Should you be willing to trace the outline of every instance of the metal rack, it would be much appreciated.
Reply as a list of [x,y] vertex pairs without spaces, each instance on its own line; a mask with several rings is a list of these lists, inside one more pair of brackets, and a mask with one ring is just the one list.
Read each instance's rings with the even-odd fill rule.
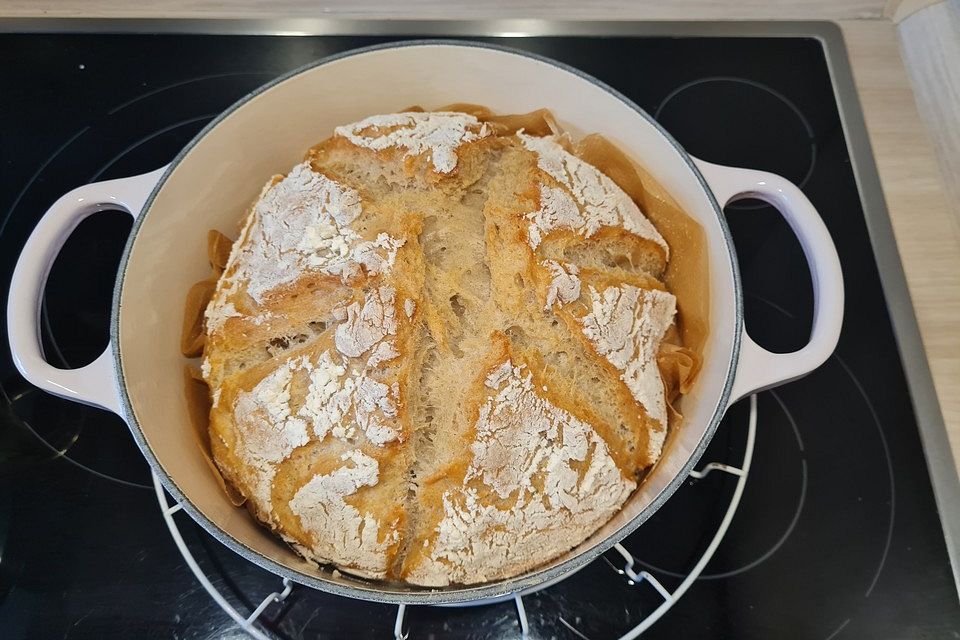
[[[724,516],[716,532],[696,564],[672,593],[654,576],[646,570],[635,571],[636,560],[624,546],[618,543],[612,548],[623,558],[623,567],[615,570],[637,588],[646,583],[657,592],[663,601],[634,627],[621,636],[620,640],[634,640],[655,623],[681,598],[706,567],[726,533],[739,505],[748,477],[754,451],[757,417],[757,395],[751,395],[749,401],[749,417],[742,466],[737,467],[717,462],[711,462],[689,473],[692,478],[701,479],[716,470],[737,476],[737,483]],[[294,584],[287,578],[282,579],[280,589],[269,594],[246,616],[237,610],[212,583],[199,565],[183,539],[174,515],[183,508],[179,503],[171,502],[155,474],[153,482],[165,522],[177,547],[190,569],[203,587],[220,607],[252,637],[258,640],[275,640],[256,622],[270,604],[283,602],[294,589]],[[513,594],[521,638],[525,640],[529,635],[529,625],[522,597],[539,589],[535,588],[528,591]],[[393,631],[395,640],[407,640],[411,634],[404,627],[407,604],[399,604]]]

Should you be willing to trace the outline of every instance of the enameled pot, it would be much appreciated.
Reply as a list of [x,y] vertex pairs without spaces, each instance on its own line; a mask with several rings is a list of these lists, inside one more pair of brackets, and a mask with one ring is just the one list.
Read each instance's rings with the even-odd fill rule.
[[[485,600],[531,590],[557,580],[585,565],[636,529],[667,500],[694,467],[731,403],[750,393],[801,377],[824,362],[836,346],[842,321],[843,287],[838,256],[824,224],[802,192],[787,180],[769,173],[714,165],[690,157],[653,119],[621,94],[585,74],[546,58],[483,44],[445,41],[417,41],[360,49],[319,61],[274,81],[235,104],[206,127],[169,165],[146,175],[85,185],[63,196],[48,211],[29,238],[14,272],[8,303],[8,330],[14,361],[26,379],[48,392],[115,412],[123,418],[163,485],[206,530],[239,554],[273,572],[309,586],[350,597],[389,602],[441,604]],[[648,171],[706,231],[709,269],[710,329],[702,372],[692,392],[683,400],[684,424],[671,437],[674,443],[621,511],[587,540],[563,556],[515,578],[475,586],[430,589],[358,579],[307,563],[226,498],[196,446],[184,393],[179,339],[185,294],[193,283],[208,276],[205,235],[210,228],[232,230],[269,175],[285,172],[300,160],[308,146],[330,135],[337,125],[416,104],[434,106],[456,102],[481,103],[500,113],[521,113],[547,106],[574,137],[596,132],[610,139]],[[94,362],[78,370],[59,370],[44,360],[38,330],[39,307],[49,268],[67,237],[83,218],[99,211],[120,208],[136,219],[115,284],[110,345]],[[745,332],[741,288],[732,241],[722,213],[722,206],[741,198],[758,198],[774,204],[798,236],[811,269],[815,304],[810,342],[795,353],[773,354],[756,345]]]

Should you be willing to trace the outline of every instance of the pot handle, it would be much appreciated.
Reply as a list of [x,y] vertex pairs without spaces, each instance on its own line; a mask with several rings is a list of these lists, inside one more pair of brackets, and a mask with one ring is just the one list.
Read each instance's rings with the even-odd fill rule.
[[752,340],[744,327],[735,379],[730,398],[730,404],[749,394],[800,378],[820,366],[833,352],[838,342],[843,319],[844,288],[841,267],[837,252],[826,226],[813,206],[799,188],[784,178],[771,173],[723,166],[697,160],[696,164],[721,207],[738,200],[753,198],[765,201],[778,209],[800,241],[811,273],[814,297],[813,324],[809,343],[796,352],[780,354],[763,349]]
[[27,240],[16,265],[11,282],[7,308],[8,337],[13,360],[20,373],[32,384],[52,394],[107,410],[122,415],[111,344],[91,363],[83,367],[67,370],[54,367],[45,360],[39,329],[39,319],[42,299],[50,269],[66,240],[83,219],[97,212],[118,209],[125,211],[135,218],[140,214],[148,197],[161,178],[165,167],[143,175],[94,183],[79,187],[60,197],[43,216]]

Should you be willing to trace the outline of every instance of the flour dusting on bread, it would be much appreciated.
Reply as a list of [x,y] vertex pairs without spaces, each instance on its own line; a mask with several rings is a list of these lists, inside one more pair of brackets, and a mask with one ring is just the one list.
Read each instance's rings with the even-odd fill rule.
[[309,374],[309,385],[305,400],[298,414],[310,421],[314,434],[322,442],[330,432],[341,426],[341,431],[337,436],[343,438],[354,435],[342,427],[343,422],[352,404],[352,396],[355,386],[350,380],[345,381],[346,367],[335,362],[328,351],[324,351]]
[[227,318],[241,316],[231,298],[241,287],[257,303],[263,303],[266,296],[282,285],[293,282],[306,272],[315,271],[348,278],[357,274],[362,266],[369,273],[379,273],[389,268],[403,242],[380,233],[374,240],[364,241],[349,226],[362,212],[359,193],[312,169],[307,162],[294,167],[287,176],[268,182],[250,215],[245,228],[229,259],[222,284],[207,313],[207,329],[217,329]]
[[544,260],[541,264],[547,267],[551,275],[551,280],[547,291],[546,306],[547,310],[557,303],[563,305],[579,299],[581,292],[581,283],[578,277],[578,268],[572,264],[562,263],[552,260]]
[[491,132],[489,127],[469,114],[444,112],[414,112],[371,116],[358,122],[336,128],[336,134],[347,139],[355,145],[375,150],[381,150],[393,147],[403,147],[413,157],[430,151],[432,164],[436,172],[446,174],[452,172],[457,166],[457,150],[460,145],[487,137]]
[[601,292],[590,287],[591,311],[581,319],[584,334],[591,340],[597,351],[621,372],[621,376],[635,398],[651,417],[660,423],[662,428],[651,430],[650,454],[658,458],[666,433],[667,415],[663,384],[656,360],[656,355],[665,332],[673,322],[676,309],[676,299],[672,294],[657,290],[645,291],[630,285],[619,287],[608,287]]
[[[571,540],[580,540],[616,511],[637,485],[623,476],[608,452],[606,445],[590,426],[550,403],[537,392],[530,372],[508,360],[495,369],[484,381],[493,394],[481,407],[476,427],[476,440],[471,447],[472,459],[462,487],[443,494],[444,514],[427,558],[413,569],[409,578],[420,584],[440,586],[453,582],[474,583],[505,577],[541,557],[559,554],[569,548]],[[496,504],[497,500],[512,503],[506,508]]]
[[308,553],[313,558],[323,561],[333,558],[366,574],[381,578],[387,571],[387,549],[396,542],[398,532],[392,531],[383,541],[378,521],[368,514],[362,514],[346,500],[359,489],[375,485],[378,480],[378,465],[376,460],[356,449],[342,454],[341,461],[345,464],[330,473],[316,475],[296,493],[290,503],[290,507],[314,542]]
[[347,357],[358,357],[362,355],[388,335],[395,334],[397,327],[395,316],[395,290],[390,287],[382,287],[367,293],[362,303],[356,301],[346,308],[347,316],[345,321],[337,326],[335,334],[335,343],[338,351]]
[[246,498],[249,510],[310,561],[334,564],[341,571],[423,585],[473,584],[516,575],[556,558],[587,539],[625,504],[643,473],[661,454],[668,424],[667,399],[658,363],[662,340],[676,323],[676,300],[662,281],[670,247],[640,209],[614,181],[567,150],[556,136],[534,137],[459,111],[381,114],[339,128],[285,175],[271,178],[250,210],[205,312],[202,376],[211,388],[210,448],[224,479]]
[[271,502],[270,485],[276,472],[276,464],[284,460],[298,447],[308,443],[306,423],[303,418],[291,414],[289,403],[293,373],[305,364],[304,360],[288,361],[265,377],[250,391],[240,393],[236,399],[233,412],[241,443],[240,454],[254,474],[255,499],[269,509]]
[[567,151],[551,137],[533,137],[519,132],[518,136],[526,148],[536,153],[539,167],[565,189],[560,190],[544,185],[541,189],[542,209],[534,213],[530,230],[531,244],[536,248],[540,238],[557,228],[571,228],[588,239],[602,227],[621,227],[637,236],[654,241],[667,255],[670,249],[662,236],[625,192],[604,174]]

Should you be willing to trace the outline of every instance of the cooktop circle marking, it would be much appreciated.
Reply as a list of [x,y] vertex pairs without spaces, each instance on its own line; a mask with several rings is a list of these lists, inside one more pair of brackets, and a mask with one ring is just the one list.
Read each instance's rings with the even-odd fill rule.
[[142,100],[172,89],[194,83],[214,79],[230,77],[255,76],[264,76],[275,77],[276,74],[265,72],[233,72],[229,73],[213,74],[200,76],[166,85],[143,93],[116,106],[108,111],[108,115],[113,115],[131,105]]
[[[889,482],[890,497],[888,526],[883,551],[874,576],[865,593],[865,597],[869,597],[874,589],[885,564],[892,540],[896,505],[895,478],[889,446],[878,414],[873,404],[861,383],[844,359],[835,352],[830,356],[829,360],[835,360],[841,367],[854,385],[866,405],[878,434],[884,455]],[[752,297],[766,304],[791,319],[795,319],[795,314],[781,306],[763,297],[752,295]],[[791,424],[797,428],[791,419]]]
[[832,632],[825,640],[832,640],[837,637],[850,622],[852,619],[848,618],[842,622],[837,629]]
[[865,593],[865,598],[870,596],[878,581],[888,555],[892,539],[895,516],[896,497],[895,490],[895,480],[889,446],[876,410],[861,383],[842,357],[834,353],[830,358],[837,361],[847,374],[866,404],[877,430],[884,454],[888,473],[890,494],[888,527],[883,552],[874,576]]
[[[688,90],[706,85],[727,83],[758,90],[774,98],[794,115],[802,128],[802,132],[794,129],[792,135],[805,137],[804,141],[809,147],[809,157],[806,167],[801,173],[784,176],[796,182],[798,187],[803,188],[812,176],[816,164],[818,151],[814,130],[809,121],[796,104],[779,91],[763,83],[754,80],[732,76],[711,76],[686,82],[668,93],[658,105],[654,113],[654,119],[671,129],[670,123],[661,121],[665,111],[669,112],[668,106]],[[690,152],[707,161],[746,166],[754,164],[745,159],[733,160],[722,157],[697,146],[704,144],[704,140],[711,140],[709,136],[696,138],[692,141],[683,139],[682,133],[678,133],[681,144]],[[736,127],[714,127],[712,131],[721,131],[746,143],[750,143],[750,137],[743,135],[739,135]],[[770,205],[760,204],[733,203],[727,207],[737,210],[754,210],[763,208]],[[785,149],[761,155],[763,157],[785,157]],[[703,122],[707,120],[702,108],[697,108],[696,120]],[[783,121],[777,120],[778,129],[789,134],[790,128],[783,126]],[[776,173],[787,174],[792,172],[774,168],[766,168]],[[749,148],[742,143],[738,145],[729,145],[731,149]],[[761,168],[759,165],[750,168]]]
[[[796,438],[798,450],[801,454],[801,481],[800,492],[791,519],[783,532],[770,548],[753,560],[733,569],[716,573],[704,571],[696,580],[714,580],[727,578],[744,573],[760,565],[774,555],[790,537],[798,523],[806,501],[808,484],[808,469],[807,462],[802,455],[804,450],[802,439],[794,418],[782,399],[772,389],[762,394],[772,396],[786,416]],[[637,562],[649,570],[673,577],[684,578],[686,574],[662,568],[638,558]]]
[[51,154],[47,159],[42,162],[35,172],[25,184],[18,193],[3,219],[0,223],[0,235],[2,235],[7,223],[23,197],[37,179],[54,159],[81,136],[91,128],[87,126],[81,129],[74,134],[55,150]]
[[198,116],[180,121],[157,130],[130,144],[109,160],[94,173],[90,178],[90,182],[94,182],[115,163],[131,151],[145,143],[163,134],[176,129],[182,126],[199,122],[210,120],[219,114],[215,113]]
[[[20,424],[39,441],[41,445],[52,453],[54,459],[61,459],[82,470],[102,479],[130,487],[151,490],[150,486],[140,483],[123,479],[97,470],[87,466],[67,455],[70,448],[79,438],[80,432],[74,434],[65,448],[61,449],[53,445],[32,426],[29,421],[19,416],[14,410],[13,413]],[[42,392],[35,388],[30,389],[12,398],[7,393],[1,386],[0,391],[6,404],[12,409],[20,399],[30,394]]]

